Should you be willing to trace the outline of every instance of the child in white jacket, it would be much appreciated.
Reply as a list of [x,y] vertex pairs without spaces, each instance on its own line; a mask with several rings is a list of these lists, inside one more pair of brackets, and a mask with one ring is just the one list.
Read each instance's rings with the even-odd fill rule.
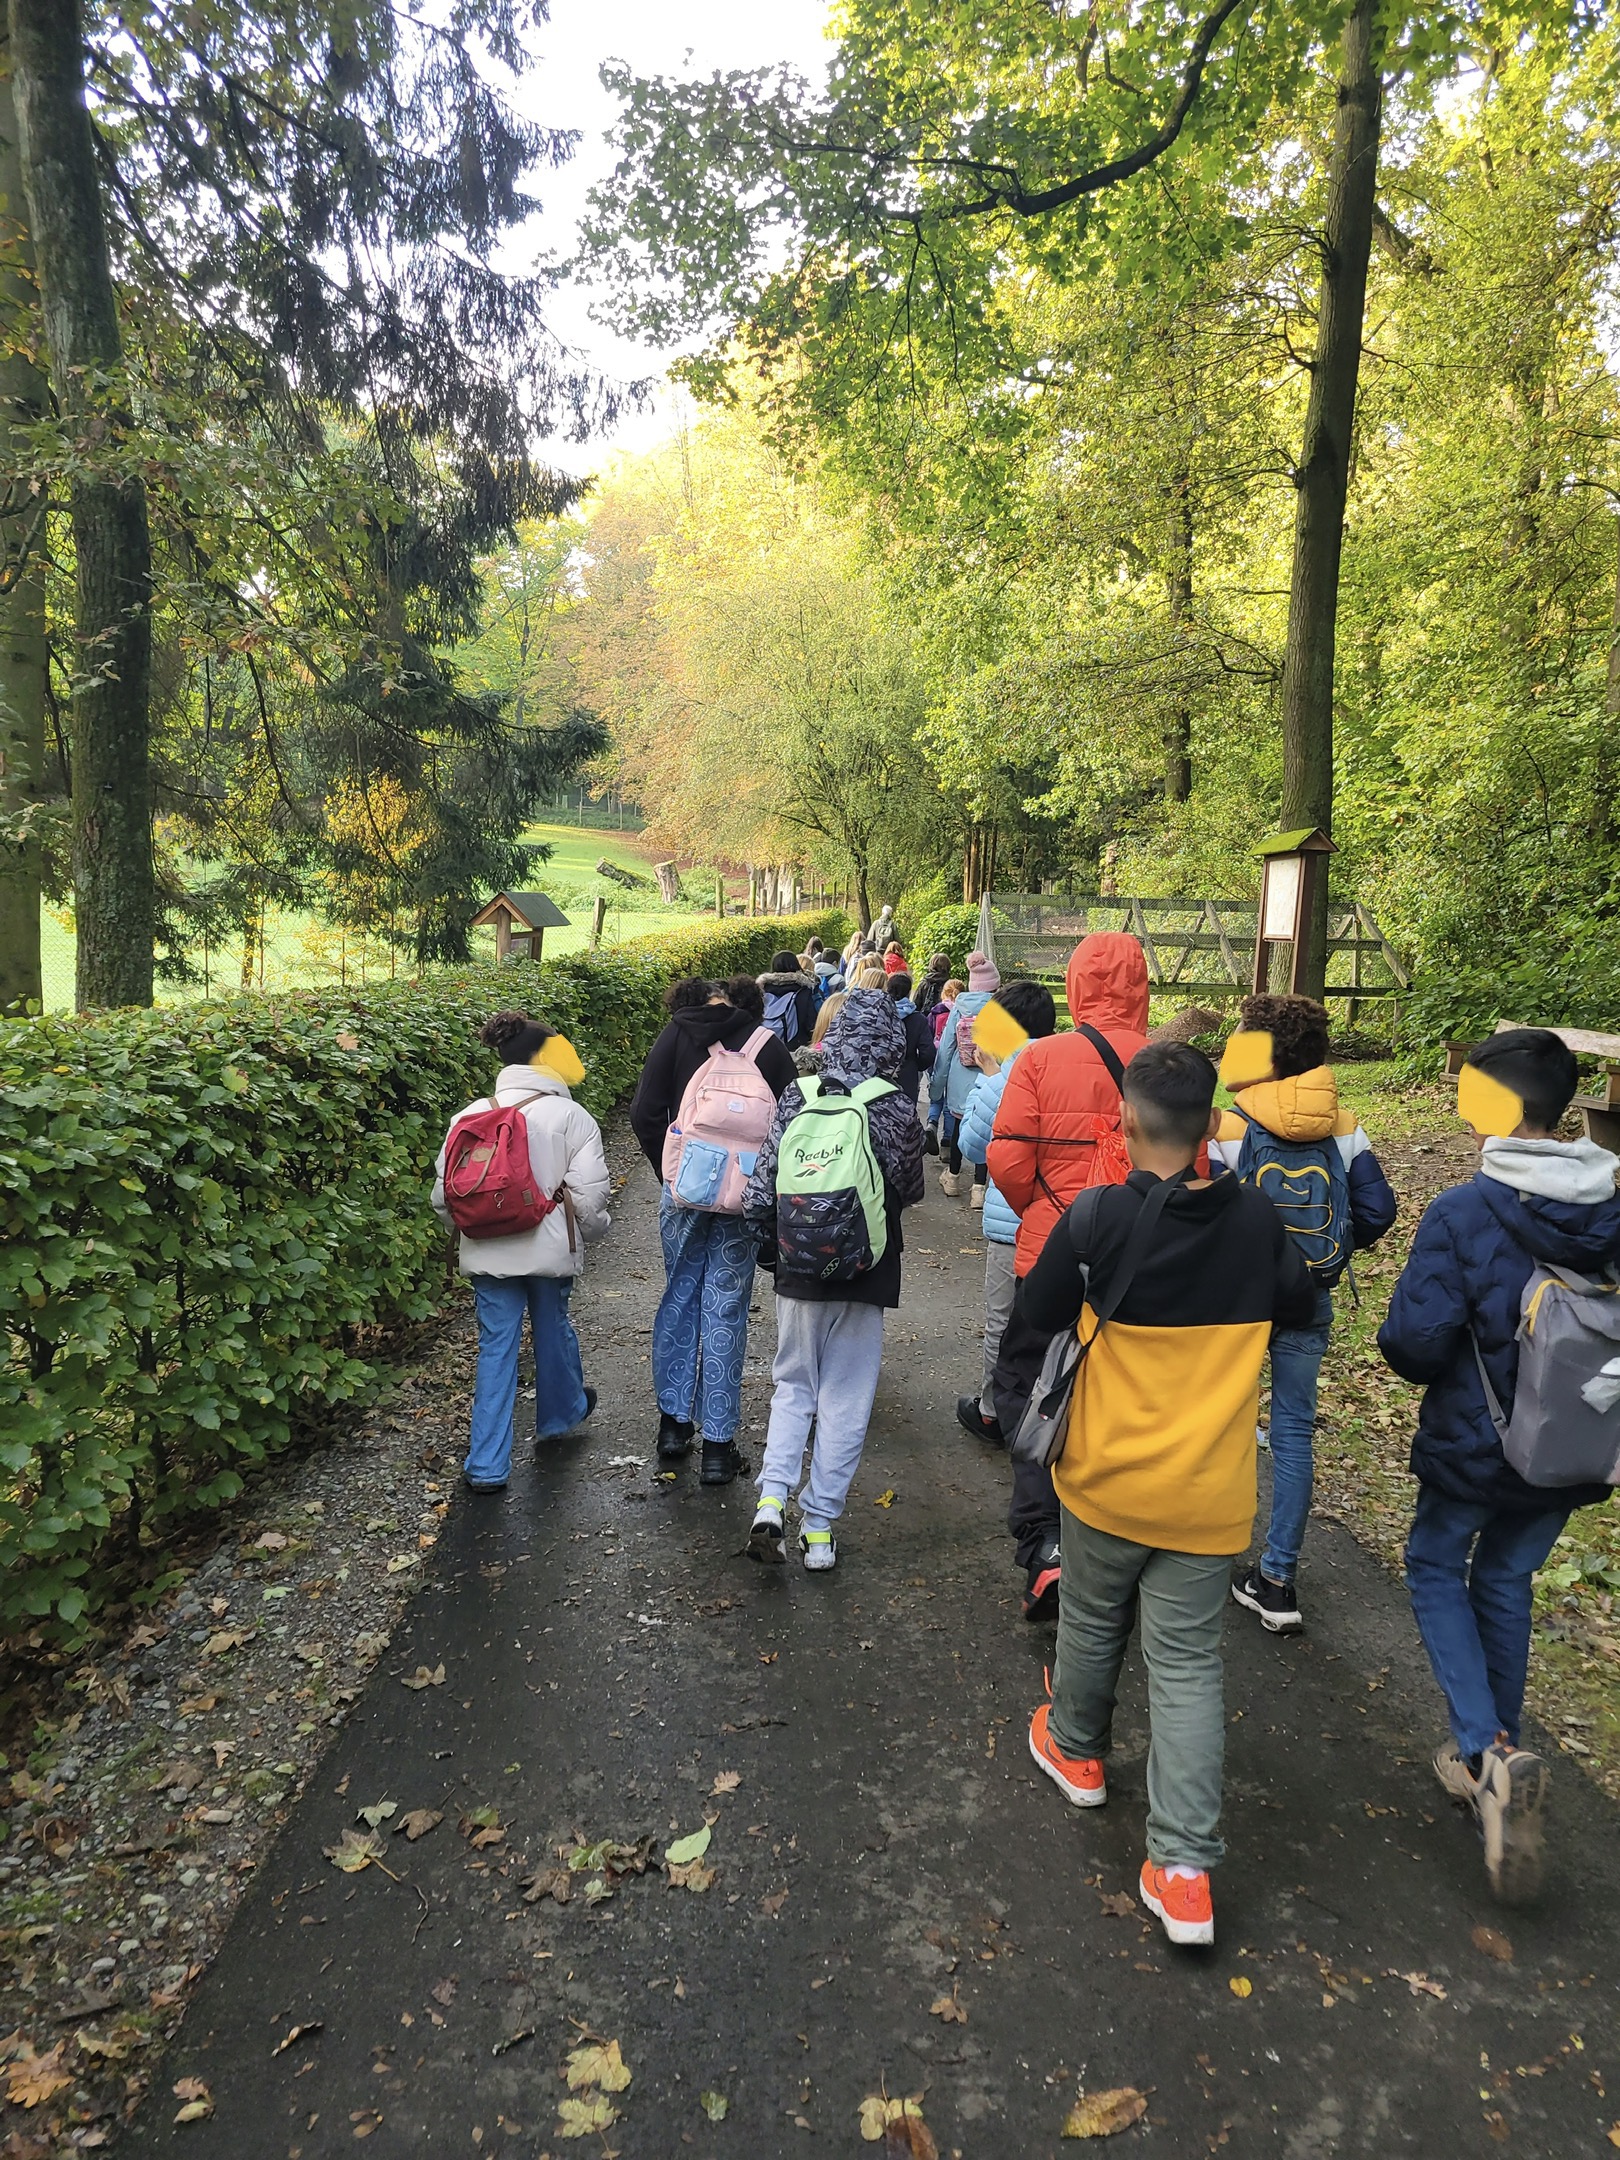
[[431,1205],[448,1225],[453,1219],[445,1195],[445,1169],[452,1138],[459,1120],[497,1105],[521,1105],[527,1132],[530,1167],[543,1194],[554,1199],[566,1186],[566,1197],[535,1226],[506,1236],[460,1237],[460,1269],[473,1280],[480,1342],[464,1481],[475,1492],[503,1490],[510,1474],[519,1352],[525,1315],[529,1320],[536,1373],[536,1439],[543,1440],[570,1432],[592,1413],[597,1393],[583,1382],[580,1346],[568,1309],[573,1280],[583,1270],[583,1246],[609,1229],[610,1179],[598,1123],[569,1093],[585,1076],[574,1046],[545,1023],[520,1012],[502,1012],[485,1024],[479,1038],[504,1059],[493,1093],[459,1111],[439,1152]]

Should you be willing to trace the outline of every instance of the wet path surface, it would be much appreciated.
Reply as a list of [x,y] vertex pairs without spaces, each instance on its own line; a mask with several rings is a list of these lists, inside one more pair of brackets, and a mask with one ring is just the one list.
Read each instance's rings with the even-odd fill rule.
[[[1128,1665],[1107,1809],[1076,1816],[1032,1767],[1025,1736],[1051,1634],[1022,1625],[1004,1528],[1006,1463],[959,1432],[952,1404],[979,1369],[977,1219],[936,1194],[908,1222],[907,1303],[891,1320],[873,1433],[828,1578],[742,1558],[752,1490],[701,1491],[693,1459],[670,1484],[653,1474],[648,1344],[659,1279],[652,1178],[638,1170],[579,1305],[600,1410],[583,1435],[519,1462],[504,1499],[459,1501],[392,1649],[254,1884],[127,2143],[209,2160],[304,2160],[363,2146],[368,2155],[622,2153],[627,2160],[859,2150],[862,2098],[918,2093],[940,2152],[977,2160],[1054,2154],[1078,2084],[1148,2091],[1146,2136],[1164,2153],[1311,2156],[1502,2149],[1523,2155],[1597,2154],[1620,2117],[1620,1815],[1563,1760],[1555,1771],[1554,1869],[1535,1914],[1504,1913],[1488,1900],[1473,1835],[1432,1781],[1439,1708],[1399,1589],[1341,1530],[1313,1524],[1303,1577],[1311,1632],[1286,1642],[1229,1618],[1227,1840],[1213,1953],[1175,1952],[1124,1904],[1141,1860],[1145,1726],[1140,1667]],[[522,1895],[573,1839],[671,1840],[713,1820],[706,1891],[632,1873],[602,1902]],[[632,2074],[607,2133],[562,2142],[563,2061],[585,2032],[618,2043]],[[346,1876],[325,1857],[365,1807],[387,1802],[385,1866]],[[762,1427],[775,1319],[762,1276],[744,1418]],[[213,2116],[175,2127],[171,2083],[192,2076],[210,2088]],[[412,1809],[443,1813],[416,1843],[395,1831]],[[444,1665],[444,1683],[410,1689],[403,1678]],[[953,1995],[967,2022],[930,2013]]]

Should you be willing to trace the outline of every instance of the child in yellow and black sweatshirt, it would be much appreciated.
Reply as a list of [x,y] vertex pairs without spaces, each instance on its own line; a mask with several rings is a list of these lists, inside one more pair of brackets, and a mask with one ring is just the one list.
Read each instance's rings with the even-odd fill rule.
[[[1138,1613],[1150,1695],[1149,1809],[1141,1894],[1176,1943],[1213,1941],[1209,1872],[1224,1850],[1219,1834],[1224,1733],[1221,1639],[1231,1559],[1247,1547],[1256,1507],[1255,1428],[1260,1372],[1274,1326],[1301,1326],[1315,1309],[1311,1280],[1270,1200],[1237,1178],[1199,1179],[1193,1172],[1199,1147],[1216,1129],[1214,1066],[1190,1045],[1156,1044],[1139,1051],[1126,1068],[1121,1125],[1134,1168],[1124,1185],[1092,1188],[1059,1220],[1018,1294],[1028,1324],[1057,1334],[1074,1326],[1091,1346],[1079,1368],[1054,1483],[1063,1510],[1060,1612],[1051,1701],[1034,1713],[1030,1752],[1074,1806],[1102,1805],[1117,1676]],[[1097,1323],[1122,1270],[1130,1280],[1106,1326]]]

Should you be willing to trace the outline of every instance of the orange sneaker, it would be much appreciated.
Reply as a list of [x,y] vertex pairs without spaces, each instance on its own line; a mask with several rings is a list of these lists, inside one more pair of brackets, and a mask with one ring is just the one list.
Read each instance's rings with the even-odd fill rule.
[[1171,1942],[1180,1945],[1212,1945],[1214,1940],[1214,1922],[1209,1874],[1203,1871],[1192,1877],[1173,1876],[1149,1860],[1144,1862],[1138,1890],[1145,1905],[1160,1919]]
[[1050,1704],[1042,1703],[1033,1714],[1029,1731],[1030,1752],[1036,1763],[1057,1785],[1071,1805],[1078,1807],[1095,1807],[1106,1803],[1107,1793],[1103,1762],[1096,1758],[1069,1758],[1059,1750],[1049,1733]]

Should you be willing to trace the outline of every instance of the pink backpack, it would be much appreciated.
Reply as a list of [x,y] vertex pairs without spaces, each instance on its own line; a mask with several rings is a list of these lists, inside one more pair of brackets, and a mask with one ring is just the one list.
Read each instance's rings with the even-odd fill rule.
[[736,1052],[713,1044],[706,1061],[690,1079],[664,1142],[662,1173],[675,1204],[704,1211],[741,1215],[746,1187],[776,1111],[776,1097],[755,1062],[761,1049],[775,1038],[771,1030],[761,1025]]
[[470,1240],[515,1235],[539,1226],[559,1202],[543,1193],[531,1171],[527,1122],[521,1106],[492,1102],[487,1109],[471,1111],[454,1124],[448,1141],[444,1177],[445,1204],[457,1229]]
[[978,1012],[961,1016],[955,1021],[955,1041],[957,1062],[967,1070],[976,1071],[982,1070],[977,1046],[973,1040],[972,1031]]

